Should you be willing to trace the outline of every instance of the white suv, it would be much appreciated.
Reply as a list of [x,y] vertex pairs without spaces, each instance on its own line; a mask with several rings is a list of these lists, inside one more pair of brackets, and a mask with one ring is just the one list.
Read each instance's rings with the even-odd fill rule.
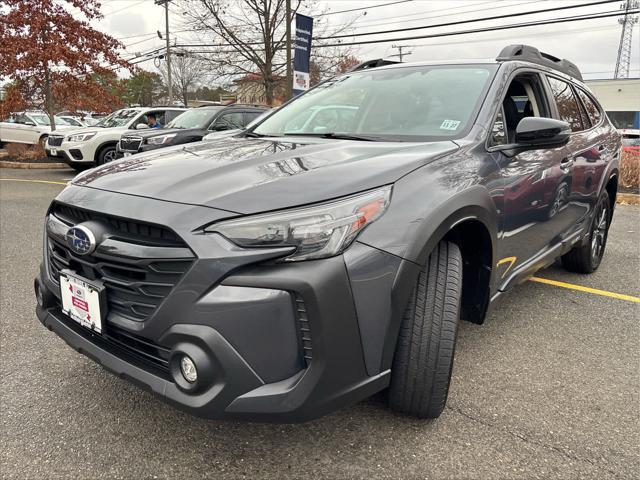
[[[44,144],[47,137],[51,133],[50,120],[45,112],[38,111],[14,112],[8,118],[0,119],[0,143]],[[64,120],[60,118],[55,118],[56,126],[56,131],[67,131],[75,128]]]
[[102,120],[93,126],[64,132],[64,135],[51,134],[47,140],[45,147],[48,156],[61,158],[73,168],[80,170],[96,165],[101,165],[115,159],[116,146],[121,134],[130,129],[147,129],[147,115],[153,114],[160,125],[164,125],[185,111],[185,108],[173,107],[137,107],[118,110]]

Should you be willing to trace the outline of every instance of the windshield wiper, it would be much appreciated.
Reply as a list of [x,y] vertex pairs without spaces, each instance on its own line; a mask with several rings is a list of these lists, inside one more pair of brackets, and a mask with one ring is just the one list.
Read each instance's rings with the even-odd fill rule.
[[334,139],[350,140],[365,141],[376,141],[381,140],[379,136],[353,134],[336,132],[314,133],[305,133],[291,132],[289,133],[285,132],[284,135],[287,136],[309,136],[321,138]]
[[252,131],[246,131],[244,135],[245,137],[256,138],[262,138],[266,136],[266,135],[259,134]]

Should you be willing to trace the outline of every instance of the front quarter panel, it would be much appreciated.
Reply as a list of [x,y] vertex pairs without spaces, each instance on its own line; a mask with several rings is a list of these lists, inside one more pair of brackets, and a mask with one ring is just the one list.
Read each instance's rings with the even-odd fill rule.
[[423,266],[429,254],[438,242],[456,223],[469,218],[475,218],[486,226],[494,240],[497,236],[499,213],[501,209],[499,191],[499,167],[492,158],[470,148],[463,148],[423,167],[407,175],[395,183],[389,208],[381,218],[367,228],[357,240]]

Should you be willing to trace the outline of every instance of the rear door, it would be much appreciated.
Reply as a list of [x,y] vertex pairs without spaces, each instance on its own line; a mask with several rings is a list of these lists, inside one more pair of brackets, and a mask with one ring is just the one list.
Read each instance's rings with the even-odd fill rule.
[[[565,148],[565,163],[563,167],[567,174],[569,193],[565,215],[576,231],[583,227],[583,222],[588,220],[589,214],[597,199],[597,195],[605,164],[604,159],[607,155],[607,147],[603,138],[603,134],[607,127],[603,125],[602,115],[592,112],[590,116],[575,87],[569,81],[550,75],[546,75],[559,119],[566,121],[572,126],[572,133],[569,141]],[[587,97],[586,92],[582,91],[582,95]],[[593,101],[588,105],[591,110]]]

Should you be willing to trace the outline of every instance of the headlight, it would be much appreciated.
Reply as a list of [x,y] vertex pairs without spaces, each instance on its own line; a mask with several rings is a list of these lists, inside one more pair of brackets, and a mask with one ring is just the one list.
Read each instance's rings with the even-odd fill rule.
[[152,137],[147,139],[147,144],[152,145],[162,145],[169,142],[172,139],[178,134],[174,133],[173,134],[169,134],[158,136]]
[[282,260],[287,261],[298,261],[333,256],[345,250],[365,227],[380,217],[388,207],[392,189],[390,185],[381,188],[333,202],[268,214],[258,215],[212,224],[205,228],[205,232],[217,232],[242,247],[250,248],[257,247],[296,247],[296,251]]
[[71,135],[66,138],[67,141],[72,142],[80,142],[88,140],[92,138],[96,135],[97,132],[85,132],[87,133],[82,133]]

